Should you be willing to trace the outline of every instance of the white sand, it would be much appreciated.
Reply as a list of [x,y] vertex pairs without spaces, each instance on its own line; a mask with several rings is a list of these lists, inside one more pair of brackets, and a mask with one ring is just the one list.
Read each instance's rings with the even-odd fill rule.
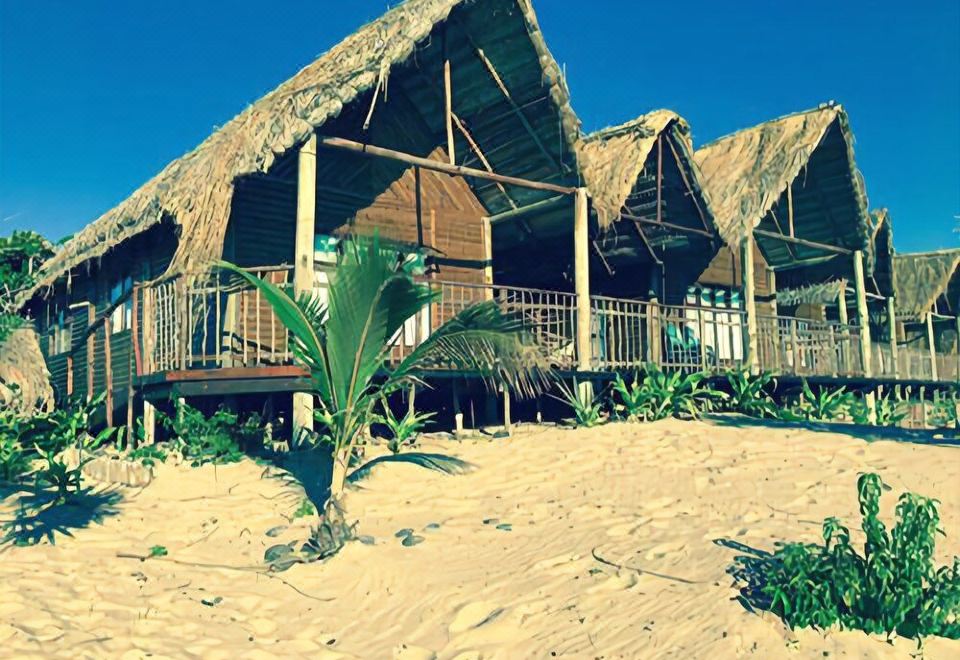
[[[187,565],[174,562],[253,567],[270,545],[302,535],[310,521],[302,520],[275,539],[264,535],[298,507],[300,493],[251,462],[215,469],[163,468],[155,481],[144,490],[124,489],[116,514],[48,545],[9,548],[0,555],[0,655],[14,657],[390,658],[573,657],[578,658],[909,657],[916,645],[907,639],[891,645],[857,632],[788,631],[774,616],[749,614],[740,606],[726,570],[736,553],[713,542],[718,537],[769,550],[776,540],[817,540],[822,519],[834,514],[859,531],[855,484],[859,471],[877,471],[895,490],[886,497],[886,516],[903,488],[940,498],[947,536],[937,549],[941,564],[960,551],[960,449],[888,442],[869,443],[843,435],[784,429],[746,429],[670,420],[650,425],[614,425],[582,431],[524,427],[512,440],[428,444],[427,450],[456,455],[477,466],[469,475],[448,476],[407,464],[382,464],[348,499],[349,514],[360,519],[359,533],[375,536],[375,546],[353,543],[327,563],[295,567],[274,579],[251,571]],[[960,657],[960,643],[931,638],[925,645],[926,658]],[[142,561],[116,558],[118,552],[143,554],[154,544],[168,547],[169,557]],[[404,548],[394,532],[412,527],[424,542]],[[640,570],[617,570],[595,560],[591,553]],[[0,517],[11,516],[9,500]]]

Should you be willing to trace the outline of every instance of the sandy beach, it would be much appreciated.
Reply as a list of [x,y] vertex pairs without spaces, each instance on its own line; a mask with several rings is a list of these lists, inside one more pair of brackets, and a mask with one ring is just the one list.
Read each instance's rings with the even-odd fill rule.
[[[877,471],[893,488],[884,501],[888,521],[900,491],[910,490],[939,498],[946,537],[939,540],[938,561],[944,564],[960,551],[960,448],[884,440],[871,442],[846,434],[779,427],[744,427],[733,421],[687,422],[671,420],[652,424],[613,424],[586,431],[524,425],[509,439],[427,440],[416,450],[454,456],[472,465],[466,474],[449,475],[404,462],[381,462],[349,493],[345,504],[365,542],[352,542],[334,559],[267,576],[261,562],[269,546],[305,537],[314,516],[289,520],[302,500],[303,490],[271,469],[250,461],[218,467],[161,466],[153,483],[143,489],[125,488],[98,495],[99,519],[33,547],[6,547],[0,555],[0,656],[86,658],[473,658],[568,657],[572,658],[911,657],[917,643],[903,638],[892,643],[857,632],[789,631],[776,617],[746,612],[726,571],[737,554],[734,543],[770,551],[776,541],[817,541],[824,516],[839,515],[860,540],[855,484],[858,472]],[[960,643],[930,638],[924,645],[924,658],[960,657]],[[169,554],[144,561],[119,555],[145,555],[158,544]],[[10,496],[0,510],[6,521],[16,513]]]

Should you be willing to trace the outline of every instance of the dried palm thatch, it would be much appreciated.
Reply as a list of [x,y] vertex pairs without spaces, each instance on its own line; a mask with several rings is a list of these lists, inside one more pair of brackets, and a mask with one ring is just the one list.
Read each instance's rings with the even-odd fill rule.
[[[798,220],[797,235],[822,242],[840,243],[851,249],[867,249],[870,226],[866,195],[862,178],[856,167],[853,152],[853,138],[845,112],[839,104],[827,103],[815,109],[779,118],[719,139],[700,148],[694,155],[702,176],[702,182],[710,197],[720,233],[729,244],[736,244],[768,217],[772,209],[782,204],[787,188],[797,182],[794,192],[805,183],[812,158],[828,137],[832,136],[830,163],[846,181],[846,192],[841,199],[830,199],[820,190],[811,191],[812,202],[810,212]],[[833,128],[839,135],[831,135]]]
[[36,332],[31,328],[21,328],[14,331],[0,346],[0,406],[15,409],[25,413],[47,408],[53,403],[53,393],[50,383],[50,375],[46,368]]
[[[624,204],[633,189],[658,138],[662,133],[671,132],[681,148],[680,155],[692,169],[693,163],[689,126],[685,120],[672,111],[661,109],[648,113],[621,125],[600,130],[585,137],[577,143],[577,154],[580,170],[591,196],[593,207],[597,213],[600,226],[605,229],[618,219]],[[696,176],[692,185],[699,186]]]
[[937,299],[944,295],[948,296],[955,310],[960,297],[960,248],[922,253],[898,254],[893,257],[894,278],[898,317],[909,320],[919,320],[932,310]]
[[891,218],[887,209],[883,208],[872,211],[871,215],[873,228],[871,234],[871,249],[873,260],[873,276],[878,288],[878,293],[885,296],[893,294],[895,290],[895,274],[893,263],[895,252],[893,241],[893,231]]
[[[184,272],[206,264],[221,254],[236,178],[268,170],[281,155],[304,142],[320,126],[339,115],[344,107],[385,81],[392,67],[408,60],[428,37],[459,5],[484,7],[475,0],[407,0],[351,35],[216,131],[194,150],[177,159],[121,203],[81,231],[41,270],[37,286],[19,299],[22,305],[42,287],[51,285],[71,269],[91,259],[100,257],[113,247],[169,217],[180,227],[180,241],[168,272]],[[571,108],[562,73],[546,47],[529,0],[515,0],[541,67],[543,84],[558,111],[572,150],[580,126]]]
[[816,283],[801,287],[777,290],[775,295],[777,303],[781,305],[797,305],[801,304],[828,305],[836,304],[839,298],[845,292],[848,282],[843,278],[822,283]]

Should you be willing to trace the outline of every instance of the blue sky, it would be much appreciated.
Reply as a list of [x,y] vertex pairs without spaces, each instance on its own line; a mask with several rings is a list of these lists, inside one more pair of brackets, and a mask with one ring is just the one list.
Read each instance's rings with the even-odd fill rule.
[[[919,0],[915,2],[733,2],[648,3],[641,0],[534,0],[549,47],[566,69],[575,107],[587,130],[618,123],[657,107],[673,108],[689,120],[697,143],[833,98],[846,106],[857,138],[856,151],[872,205],[891,208],[898,251],[960,246],[954,216],[960,215],[960,4],[954,0]],[[383,0],[280,0],[270,3],[235,0],[108,1],[0,0],[0,234],[26,227],[57,237],[75,231],[121,200],[170,161],[194,147],[214,129],[388,6]]]

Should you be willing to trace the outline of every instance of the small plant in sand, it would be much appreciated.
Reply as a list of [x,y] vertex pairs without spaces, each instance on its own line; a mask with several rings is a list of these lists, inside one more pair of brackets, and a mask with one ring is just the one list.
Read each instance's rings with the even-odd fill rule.
[[656,421],[667,417],[690,418],[698,419],[701,414],[713,411],[726,397],[725,393],[711,388],[706,382],[708,374],[700,372],[685,374],[678,371],[669,373],[662,371],[657,365],[649,365],[645,371],[643,380],[640,386],[640,395],[643,399],[643,420],[648,421]]
[[603,411],[603,402],[602,397],[595,395],[590,388],[582,388],[574,377],[572,388],[562,380],[558,379],[556,384],[561,396],[550,395],[570,406],[574,414],[573,422],[577,427],[590,428],[597,426],[607,421]]
[[166,547],[161,545],[154,545],[149,549],[148,554],[149,558],[154,558],[163,557],[168,555],[168,551]]
[[898,427],[909,414],[909,405],[900,395],[898,386],[897,391],[884,393],[875,397],[874,415],[870,411],[865,399],[857,399],[852,402],[850,408],[850,415],[856,424],[865,425],[872,424],[883,427]]
[[958,422],[958,405],[960,405],[960,401],[958,401],[956,391],[935,401],[928,419],[929,423],[938,428],[947,428],[956,427]]
[[852,546],[849,530],[835,518],[828,518],[823,525],[823,545],[793,543],[783,544],[772,554],[738,558],[738,563],[747,570],[741,574],[753,581],[753,590],[747,593],[753,605],[775,612],[792,628],[805,627],[826,628],[836,624],[848,629],[914,638],[931,635],[960,639],[960,558],[955,557],[952,565],[936,568],[933,561],[940,517],[937,501],[911,493],[901,494],[896,510],[897,523],[889,533],[879,517],[879,503],[882,490],[890,490],[876,474],[862,474],[857,483],[863,532],[866,538],[862,555]]
[[504,312],[496,301],[484,301],[468,307],[436,329],[397,364],[389,363],[396,336],[406,321],[439,298],[440,292],[427,284],[417,282],[403,267],[396,249],[382,245],[376,235],[371,239],[345,240],[342,256],[328,286],[326,303],[311,295],[296,299],[285,290],[231,264],[220,262],[220,267],[231,272],[257,289],[292,335],[296,360],[309,369],[316,403],[315,418],[332,443],[334,461],[330,494],[324,513],[325,523],[341,528],[338,500],[342,494],[354,446],[373,418],[375,407],[381,399],[411,385],[423,370],[442,364],[483,375],[491,383],[506,383],[517,393],[531,393],[540,388],[550,364],[544,349],[536,344],[521,317]]
[[386,425],[391,435],[387,445],[389,450],[394,454],[399,453],[404,446],[415,439],[431,419],[435,417],[435,413],[417,413],[410,408],[403,417],[397,418],[391,409],[386,399],[381,402],[383,414],[374,416],[374,421]]
[[11,483],[20,481],[29,471],[31,466],[30,457],[20,444],[19,438],[12,435],[1,434],[0,439],[0,483]]
[[630,421],[640,421],[648,411],[648,394],[641,386],[641,379],[638,373],[634,373],[631,383],[627,385],[621,374],[617,372],[612,387],[613,410],[617,417],[626,419]]
[[221,464],[236,462],[244,458],[236,437],[238,415],[221,407],[209,418],[201,411],[182,401],[177,401],[174,416],[161,416],[161,421],[173,437],[173,442],[185,459],[189,461],[194,468],[208,463]]
[[806,379],[803,378],[801,392],[798,399],[794,405],[781,411],[781,417],[789,421],[832,421],[840,419],[850,414],[852,406],[855,402],[854,395],[847,391],[845,387],[833,389],[826,387],[821,387],[814,391]]
[[312,516],[316,514],[316,509],[309,499],[303,497],[297,509],[292,513],[291,520],[295,520],[299,518]]
[[730,390],[730,395],[724,407],[727,410],[758,418],[769,418],[778,416],[779,409],[772,397],[769,390],[776,387],[776,382],[772,373],[766,372],[756,375],[751,374],[747,369],[727,371],[726,380]]
[[53,489],[55,493],[54,505],[64,504],[83,492],[82,483],[83,476],[82,468],[94,458],[92,457],[80,457],[79,462],[76,466],[71,466],[62,455],[57,455],[52,451],[45,451],[37,445],[36,449],[42,461],[42,466],[34,473],[38,483]]

